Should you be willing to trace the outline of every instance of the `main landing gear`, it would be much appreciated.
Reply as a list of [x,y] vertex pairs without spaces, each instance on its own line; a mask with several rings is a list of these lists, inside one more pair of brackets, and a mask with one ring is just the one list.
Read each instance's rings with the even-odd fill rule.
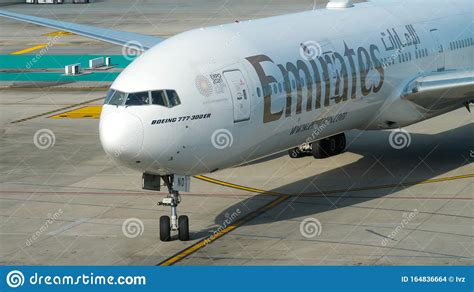
[[322,159],[340,154],[345,151],[346,145],[346,138],[344,133],[340,133],[340,134],[333,136],[311,143],[306,143],[298,147],[289,150],[288,153],[291,158],[299,158],[305,156],[311,155],[317,159]]
[[171,240],[171,231],[177,231],[179,240],[184,241],[189,240],[189,221],[188,216],[182,215],[178,217],[177,211],[177,207],[181,201],[181,198],[179,192],[173,189],[173,185],[174,175],[159,176],[144,173],[143,176],[143,189],[160,191],[160,179],[163,179],[163,181],[168,190],[169,194],[158,203],[158,205],[171,207],[171,216],[160,216],[160,241],[167,241]]

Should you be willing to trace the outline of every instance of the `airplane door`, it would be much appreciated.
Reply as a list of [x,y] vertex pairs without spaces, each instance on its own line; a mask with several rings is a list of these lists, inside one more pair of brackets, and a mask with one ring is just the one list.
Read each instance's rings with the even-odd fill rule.
[[440,40],[441,40],[440,31],[437,29],[431,29],[430,32],[436,46],[436,51],[434,52],[439,54],[436,56],[437,60],[436,65],[437,63],[437,70],[438,72],[446,70],[445,69],[445,56],[444,49],[443,45]]
[[224,71],[223,73],[231,94],[233,103],[233,117],[235,123],[248,120],[250,119],[250,98],[248,89],[247,84],[245,80],[243,75],[240,70]]

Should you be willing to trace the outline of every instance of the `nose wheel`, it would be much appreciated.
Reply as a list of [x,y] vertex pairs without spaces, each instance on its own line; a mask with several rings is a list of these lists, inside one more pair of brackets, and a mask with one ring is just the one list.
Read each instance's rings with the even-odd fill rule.
[[160,241],[171,241],[171,231],[177,231],[179,240],[184,241],[189,240],[189,221],[188,216],[183,215],[178,217],[177,212],[177,207],[181,201],[181,198],[178,191],[173,190],[173,175],[162,176],[163,181],[167,187],[169,192],[168,196],[162,199],[157,205],[163,206],[167,206],[171,207],[171,216],[160,216]]
[[[160,240],[163,241],[170,241],[171,239],[171,232],[172,228],[171,223],[170,216],[161,216],[160,219]],[[184,241],[190,240],[189,239],[189,221],[188,216],[183,215],[178,217],[178,236],[179,240]]]

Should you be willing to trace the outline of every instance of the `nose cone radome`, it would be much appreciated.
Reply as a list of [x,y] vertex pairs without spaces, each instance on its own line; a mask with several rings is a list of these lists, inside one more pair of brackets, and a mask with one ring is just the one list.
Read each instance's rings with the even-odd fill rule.
[[132,114],[123,111],[121,112],[112,112],[101,117],[99,130],[100,134],[100,141],[105,152],[118,160],[123,160],[124,162],[128,162],[139,155],[142,148],[144,131],[142,123],[139,118]]

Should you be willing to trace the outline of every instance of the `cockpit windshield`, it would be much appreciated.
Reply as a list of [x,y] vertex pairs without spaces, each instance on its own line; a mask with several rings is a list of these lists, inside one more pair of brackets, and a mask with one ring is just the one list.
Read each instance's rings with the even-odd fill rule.
[[162,91],[153,91],[151,92],[152,100],[152,104],[164,106],[168,107],[168,103],[167,98],[165,92],[161,90]]
[[138,105],[146,105],[150,104],[149,93],[150,92],[138,92],[136,93],[132,93],[128,94],[125,104],[125,105],[129,106]]
[[109,101],[108,104],[115,105],[121,105],[124,103],[126,95],[125,93],[119,91],[115,91],[111,96]]
[[108,93],[105,100],[105,104],[120,106],[135,106],[152,105],[156,105],[171,108],[177,106],[181,104],[178,94],[175,90],[162,90],[146,91],[130,93],[126,93],[119,91],[111,89]]

